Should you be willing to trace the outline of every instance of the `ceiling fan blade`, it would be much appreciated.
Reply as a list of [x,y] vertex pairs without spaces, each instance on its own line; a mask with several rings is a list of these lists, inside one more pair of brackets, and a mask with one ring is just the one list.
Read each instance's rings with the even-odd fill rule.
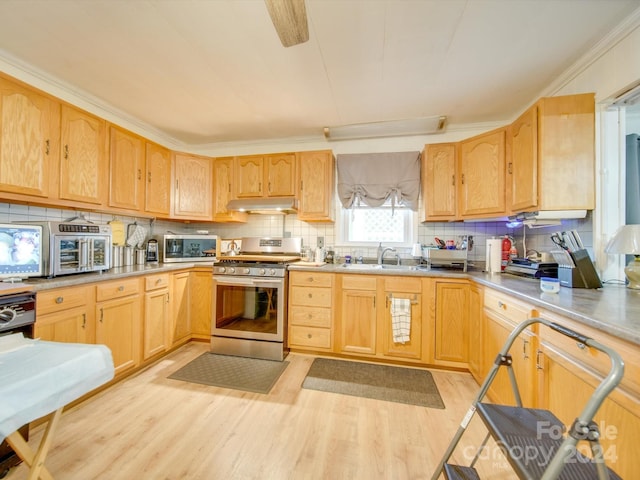
[[283,46],[288,47],[296,45],[308,41],[309,35],[305,5],[304,0],[264,0],[271,18]]

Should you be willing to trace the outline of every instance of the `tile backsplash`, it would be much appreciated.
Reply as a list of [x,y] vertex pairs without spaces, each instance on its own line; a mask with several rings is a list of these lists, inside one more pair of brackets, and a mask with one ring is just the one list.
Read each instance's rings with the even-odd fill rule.
[[[347,255],[375,258],[377,248],[365,247],[360,248],[336,246],[336,233],[334,223],[311,224],[298,220],[296,215],[267,215],[251,214],[246,224],[190,223],[163,221],[152,221],[148,218],[138,218],[111,214],[49,208],[16,204],[0,203],[0,223],[52,220],[60,221],[83,215],[86,219],[95,223],[106,223],[115,219],[121,220],[126,224],[136,221],[141,225],[146,227],[150,235],[161,235],[168,232],[187,233],[205,229],[225,239],[239,238],[245,236],[286,236],[302,237],[304,246],[316,247],[317,237],[323,237],[326,246],[333,246],[340,257]],[[586,247],[593,258],[593,237],[591,211],[585,219],[564,220],[561,226],[538,228],[531,229],[527,227],[508,228],[505,221],[477,222],[440,222],[419,224],[417,241],[424,245],[434,245],[436,236],[445,240],[456,239],[461,235],[473,236],[473,246],[468,255],[470,262],[484,262],[486,239],[508,234],[515,238],[519,256],[524,256],[523,243],[528,251],[548,252],[555,247],[550,238],[551,233],[560,230],[578,230]],[[410,248],[397,249],[401,259],[412,259]]]

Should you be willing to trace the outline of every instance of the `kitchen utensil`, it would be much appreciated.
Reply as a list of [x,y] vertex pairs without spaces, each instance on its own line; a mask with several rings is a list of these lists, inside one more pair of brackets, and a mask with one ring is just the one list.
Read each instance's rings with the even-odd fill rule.
[[568,232],[563,231],[561,234],[564,241],[568,248],[568,251],[571,252],[578,250],[578,248],[574,240],[573,241],[573,236]]
[[584,249],[584,245],[580,236],[577,230],[572,230],[571,233],[578,247],[578,249]]
[[556,232],[551,235],[551,239],[554,243],[565,251],[569,249],[569,247],[566,243],[560,232]]

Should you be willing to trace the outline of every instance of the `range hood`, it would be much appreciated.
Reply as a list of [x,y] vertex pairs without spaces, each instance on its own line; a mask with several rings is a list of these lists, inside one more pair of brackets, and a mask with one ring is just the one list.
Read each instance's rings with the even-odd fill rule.
[[518,213],[518,214],[509,217],[509,222],[521,222],[531,228],[541,228],[549,226],[556,226],[561,224],[561,220],[576,219],[586,218],[587,210],[556,210],[554,211],[539,211]]
[[247,198],[231,200],[227,205],[227,210],[255,213],[270,214],[282,214],[297,213],[298,203],[296,199],[292,198]]

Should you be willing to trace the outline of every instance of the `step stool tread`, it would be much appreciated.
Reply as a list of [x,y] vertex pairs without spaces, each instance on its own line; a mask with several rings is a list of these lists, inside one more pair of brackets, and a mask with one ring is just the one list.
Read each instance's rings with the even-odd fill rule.
[[480,477],[477,472],[473,467],[468,467],[457,465],[449,464],[445,464],[444,467],[445,478],[449,480],[480,480]]

